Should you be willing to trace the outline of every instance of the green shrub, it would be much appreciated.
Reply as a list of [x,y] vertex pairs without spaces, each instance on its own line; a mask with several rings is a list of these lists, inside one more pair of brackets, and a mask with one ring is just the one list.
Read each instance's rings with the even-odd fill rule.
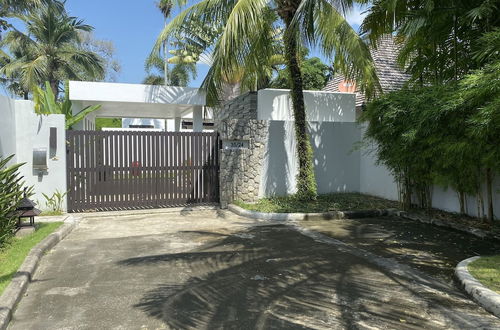
[[[419,207],[430,209],[432,205],[431,187],[436,184],[456,191],[459,199],[461,213],[468,214],[467,196],[476,196],[478,217],[485,217],[492,223],[494,219],[493,200],[498,197],[492,186],[493,178],[500,173],[500,60],[468,75],[456,84],[420,87],[416,86],[407,87],[400,91],[388,93],[369,103],[360,120],[369,123],[364,139],[376,151],[378,162],[390,169],[399,184],[400,198],[405,209],[412,207],[417,200]],[[483,187],[486,187],[486,201],[483,195]]]
[[61,192],[57,190],[51,195],[53,196],[49,196],[46,194],[42,194],[45,199],[45,204],[47,209],[54,214],[62,214],[63,212],[63,206],[64,198],[66,197],[67,193],[68,192],[62,193]]
[[6,240],[11,236],[16,225],[16,209],[23,196],[23,185],[22,178],[17,170],[24,164],[18,164],[7,167],[7,163],[14,157],[11,156],[4,159],[0,159],[0,248]]

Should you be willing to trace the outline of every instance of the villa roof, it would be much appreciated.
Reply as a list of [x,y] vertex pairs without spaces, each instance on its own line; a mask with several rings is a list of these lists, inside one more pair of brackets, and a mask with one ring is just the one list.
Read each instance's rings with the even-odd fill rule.
[[[370,50],[380,82],[383,92],[388,92],[401,89],[411,76],[407,74],[397,65],[397,58],[399,50],[392,36],[388,35],[381,38],[378,42],[376,48],[371,48]],[[335,75],[327,84],[323,90],[330,92],[340,92],[341,84],[345,84],[345,78],[341,75]],[[356,106],[360,106],[365,102],[365,96],[357,91]]]

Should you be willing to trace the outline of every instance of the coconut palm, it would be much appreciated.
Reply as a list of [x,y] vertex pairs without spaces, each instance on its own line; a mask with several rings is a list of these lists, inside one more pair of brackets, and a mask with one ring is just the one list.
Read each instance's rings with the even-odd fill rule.
[[[176,4],[179,8],[180,7],[186,4],[187,0],[159,0],[157,6],[160,11],[164,17],[165,25],[170,17],[173,9]],[[164,84],[169,85],[169,68],[168,53],[169,55],[168,46],[168,40],[163,41],[163,56],[164,54],[163,69],[164,76],[163,80]],[[156,79],[157,82],[161,80]]]
[[3,31],[7,29],[11,26],[7,20],[9,18],[25,12],[29,9],[31,9],[41,5],[41,4],[51,0],[0,0],[0,31]]
[[[195,79],[197,75],[196,62],[180,62],[175,65],[172,70],[169,70],[167,74],[167,80],[171,86],[187,86],[192,78]],[[152,85],[165,85],[165,71],[164,61],[157,53],[148,57],[146,61],[146,70],[148,74],[142,83]],[[152,73],[152,71],[158,72],[158,74]]]
[[[191,21],[189,27],[184,29],[190,34],[179,33],[171,37],[170,47],[174,48],[167,52],[173,56],[167,59],[162,58],[166,50],[165,44],[163,48],[153,50],[146,60],[145,67],[148,74],[144,81],[145,84],[158,85],[164,85],[166,80],[169,85],[178,86],[187,86],[190,80],[197,78],[197,69],[196,64],[201,61],[209,65],[210,59],[202,56],[205,51],[216,38],[220,35],[220,31],[216,30],[211,26],[198,21]],[[172,70],[168,69],[167,63],[175,65]]]
[[[20,96],[27,100],[29,99],[29,91],[24,89],[20,82],[19,72],[17,72],[12,74],[9,78],[5,77],[0,77],[0,83],[3,85],[14,95]],[[24,54],[18,50],[12,54],[2,53],[0,55],[0,68],[24,56]]]
[[9,31],[2,41],[2,46],[7,47],[10,53],[21,52],[23,56],[15,58],[0,69],[0,73],[7,78],[17,77],[24,91],[32,91],[34,86],[41,86],[45,81],[49,81],[54,94],[57,98],[61,81],[68,79],[79,80],[92,78],[98,80],[104,76],[104,66],[102,60],[97,54],[82,49],[79,45],[79,31],[90,31],[94,29],[78,18],[69,16],[58,1],[42,5],[27,14],[18,15],[20,19],[26,24],[26,34],[16,30]]
[[276,55],[275,43],[277,34],[282,34],[283,55],[291,78],[291,92],[299,168],[297,180],[297,196],[301,199],[316,199],[317,191],[312,159],[312,149],[307,131],[302,74],[299,62],[299,50],[301,45],[319,48],[327,58],[334,58],[338,68],[350,79],[356,79],[368,95],[372,95],[379,84],[368,47],[347,22],[344,17],[345,11],[354,4],[352,0],[202,0],[183,11],[166,26],[157,43],[157,47],[172,34],[183,30],[191,20],[198,20],[221,27],[223,32],[213,45],[212,66],[202,86],[206,89],[209,100],[216,103],[220,101],[220,94],[223,90],[225,79],[243,71],[243,81],[255,81],[266,75],[266,65],[271,57]]

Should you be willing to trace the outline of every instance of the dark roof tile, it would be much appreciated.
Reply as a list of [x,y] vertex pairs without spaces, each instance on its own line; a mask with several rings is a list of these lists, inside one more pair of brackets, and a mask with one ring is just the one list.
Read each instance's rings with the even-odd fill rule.
[[[377,47],[370,50],[375,66],[377,73],[383,92],[388,92],[401,89],[411,76],[407,74],[397,65],[398,48],[392,36],[388,35],[381,38],[377,43]],[[339,92],[339,84],[344,81],[344,76],[339,74],[334,76],[327,84],[323,90],[330,92]],[[356,101],[356,106],[362,105],[365,100],[364,95],[358,91]]]

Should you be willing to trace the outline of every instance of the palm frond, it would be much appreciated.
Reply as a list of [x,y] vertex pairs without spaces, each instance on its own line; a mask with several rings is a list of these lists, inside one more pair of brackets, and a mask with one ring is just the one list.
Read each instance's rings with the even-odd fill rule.
[[336,8],[328,0],[303,0],[294,18],[293,24],[294,28],[302,31],[303,38],[310,47],[318,46],[326,58],[335,59],[335,64],[349,80],[357,80],[361,88],[368,96],[372,96],[381,89],[380,85],[368,46],[350,25],[342,14],[345,9],[343,6]]

